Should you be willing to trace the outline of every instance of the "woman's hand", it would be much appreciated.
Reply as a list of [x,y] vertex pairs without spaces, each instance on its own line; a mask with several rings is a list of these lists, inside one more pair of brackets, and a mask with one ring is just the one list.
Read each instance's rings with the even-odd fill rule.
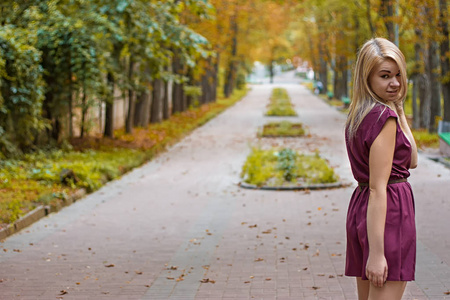
[[375,286],[382,288],[387,279],[388,272],[388,268],[386,259],[384,255],[370,255],[369,255],[366,267],[366,276],[371,283]]

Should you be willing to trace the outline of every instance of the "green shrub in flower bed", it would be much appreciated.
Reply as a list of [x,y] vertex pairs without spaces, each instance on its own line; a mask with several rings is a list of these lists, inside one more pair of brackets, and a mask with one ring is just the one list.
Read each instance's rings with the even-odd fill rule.
[[273,90],[266,114],[268,116],[297,116],[297,114],[293,108],[292,104],[285,88],[275,88]]
[[265,150],[257,148],[253,148],[242,169],[241,176],[244,183],[258,187],[298,187],[311,185],[335,183],[338,181],[338,177],[325,159],[321,158],[318,153],[310,155],[305,154],[301,154],[294,150],[288,148]]
[[262,134],[261,132],[259,136],[266,137],[296,137],[305,135],[305,129],[301,123],[292,123],[288,121],[282,121],[280,122],[271,122],[263,126]]
[[[62,199],[79,188],[85,188],[88,192],[96,190],[103,185],[105,181],[120,177],[123,173],[136,167],[148,160],[150,154],[134,149],[112,149],[108,151],[99,151],[89,150],[82,152],[55,150],[25,155],[20,159],[15,160],[11,159],[0,162],[0,225],[13,222],[25,213],[42,204],[50,204],[58,199]],[[65,183],[61,182],[63,174],[70,175],[70,171],[73,175],[65,177]]]

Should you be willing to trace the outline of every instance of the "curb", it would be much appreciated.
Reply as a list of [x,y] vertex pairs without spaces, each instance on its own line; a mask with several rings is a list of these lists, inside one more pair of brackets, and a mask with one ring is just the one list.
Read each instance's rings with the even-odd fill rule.
[[29,212],[25,215],[21,217],[13,223],[2,229],[0,229],[0,240],[4,239],[14,234],[36,222],[51,213],[60,211],[63,208],[70,205],[85,196],[87,192],[84,188],[77,190],[66,199],[64,199],[56,205],[52,206],[46,205],[48,206],[41,205]]
[[284,191],[306,190],[319,190],[328,189],[339,188],[347,186],[347,185],[341,182],[332,183],[318,184],[314,184],[298,186],[260,186],[262,187],[241,182],[237,185],[243,188],[250,189],[263,190]]

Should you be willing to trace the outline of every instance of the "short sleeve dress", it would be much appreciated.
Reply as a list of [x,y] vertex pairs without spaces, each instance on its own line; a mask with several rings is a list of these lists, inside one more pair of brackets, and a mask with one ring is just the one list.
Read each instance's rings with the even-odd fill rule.
[[[407,181],[387,184],[387,207],[384,240],[385,255],[388,266],[388,281],[413,281],[415,276],[416,244],[415,213],[413,193],[410,185]],[[350,276],[360,277],[367,281],[365,270],[369,252],[369,246],[367,234],[367,208],[369,197],[369,186],[362,186],[356,188],[352,195],[349,205],[346,224],[347,234],[347,242],[345,275]],[[379,134],[388,118],[397,118],[396,113],[386,106],[377,103],[363,120],[351,141],[346,134],[346,143],[349,160],[354,178],[360,183],[369,183],[369,154],[371,145]],[[407,178],[410,174],[408,170],[411,162],[411,144],[397,123],[397,131],[393,163],[389,181],[393,181]]]

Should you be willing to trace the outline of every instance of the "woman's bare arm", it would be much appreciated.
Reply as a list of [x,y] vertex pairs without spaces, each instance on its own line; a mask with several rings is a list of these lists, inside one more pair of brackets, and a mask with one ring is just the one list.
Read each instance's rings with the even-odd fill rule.
[[366,268],[366,275],[373,285],[378,287],[382,287],[387,277],[388,268],[384,253],[384,234],[386,217],[387,199],[386,189],[392,168],[396,136],[396,120],[393,118],[388,118],[381,131],[373,143],[370,149],[369,160],[369,184],[370,192],[367,213],[367,229],[369,245],[369,256]]

